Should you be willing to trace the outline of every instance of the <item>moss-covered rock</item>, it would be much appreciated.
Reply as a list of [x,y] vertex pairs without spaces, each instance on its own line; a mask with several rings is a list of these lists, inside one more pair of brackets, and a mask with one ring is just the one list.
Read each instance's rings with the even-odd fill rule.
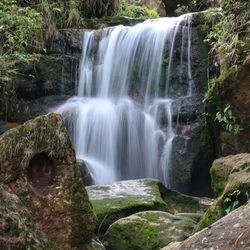
[[159,181],[151,179],[145,179],[141,180],[134,180],[117,182],[111,185],[95,186],[87,187],[88,194],[93,205],[93,209],[97,216],[99,225],[98,230],[99,235],[102,235],[112,223],[119,219],[133,214],[140,211],[151,210],[156,210],[167,211],[172,213],[185,212],[203,212],[207,207],[207,205],[203,203],[204,200],[183,195],[175,191],[170,190],[164,187]]
[[123,250],[132,249],[151,250],[158,249],[169,243],[173,241],[178,241],[186,239],[191,233],[196,223],[193,219],[184,215],[173,215],[169,213],[157,211],[148,211],[144,212],[140,212],[125,218],[119,220],[114,223],[108,228],[105,238],[108,249],[119,249]]
[[[220,196],[214,203],[206,212],[203,217],[197,229],[198,230],[207,226],[208,226],[236,208],[246,203],[249,198],[250,192],[250,154],[240,154],[238,155],[225,157],[215,161],[211,170],[212,176],[212,180],[213,188]],[[222,188],[223,190],[222,194],[221,192]]]
[[48,239],[46,235],[37,228],[31,218],[31,215],[27,209],[22,204],[19,198],[15,195],[11,194],[7,192],[0,186],[0,201],[1,199],[0,208],[0,247],[2,250],[33,249],[39,249],[43,250],[50,249],[54,249],[53,245]]
[[41,116],[3,134],[0,138],[0,161],[1,165],[0,170],[0,182],[4,188],[8,192],[16,194],[31,212],[32,217],[39,229],[45,232],[57,248],[64,249],[80,248],[91,241],[92,236],[95,226],[95,218],[86,191],[82,182],[80,171],[77,165],[74,151],[62,119],[60,115],[53,113],[43,116]]
[[228,181],[228,178],[231,172],[234,167],[240,164],[242,164],[242,156],[241,154],[239,155],[231,156],[220,158],[214,161],[210,170],[212,188],[214,192],[217,196],[221,195]]

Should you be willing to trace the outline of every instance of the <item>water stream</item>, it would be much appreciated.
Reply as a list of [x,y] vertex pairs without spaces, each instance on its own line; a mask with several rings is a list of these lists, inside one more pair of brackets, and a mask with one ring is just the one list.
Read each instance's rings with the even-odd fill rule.
[[[62,114],[71,137],[76,151],[77,158],[85,161],[96,184],[105,184],[118,180],[142,178],[150,177],[160,179],[165,185],[170,186],[173,181],[169,179],[169,170],[171,166],[171,160],[172,142],[175,136],[175,130],[172,120],[172,104],[177,98],[192,95],[194,83],[192,79],[191,64],[191,15],[186,15],[176,18],[163,18],[144,22],[131,27],[120,26],[84,33],[82,58],[80,68],[80,77],[77,96],[70,99],[58,109]],[[174,53],[176,49],[180,49],[179,62],[179,77],[185,93],[181,92],[170,94],[169,90],[173,84],[172,77],[176,65]]]

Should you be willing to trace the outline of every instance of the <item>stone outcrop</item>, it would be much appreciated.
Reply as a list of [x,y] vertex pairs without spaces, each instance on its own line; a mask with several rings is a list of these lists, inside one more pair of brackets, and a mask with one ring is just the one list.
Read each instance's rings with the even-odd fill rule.
[[[183,193],[191,193],[201,195],[207,194],[211,193],[209,186],[210,180],[208,175],[209,169],[209,163],[211,163],[213,159],[213,149],[206,149],[211,146],[208,131],[201,127],[198,122],[194,122],[179,126],[179,131],[177,136],[173,140],[172,145],[173,145],[171,157],[171,167],[169,172],[171,183],[171,187]],[[203,186],[202,190],[199,190],[199,186]]]
[[173,213],[184,212],[196,212],[203,213],[211,203],[209,201],[196,198],[190,197],[168,189],[163,186],[159,181],[151,179],[143,179],[141,180],[134,180],[117,182],[111,185],[93,186],[86,187],[92,204],[93,204],[93,209],[97,216],[99,227],[99,235],[104,233],[108,227],[118,219],[128,216],[140,211],[151,210],[159,210]]
[[212,187],[215,192],[220,195],[211,207],[207,210],[202,219],[199,225],[198,229],[208,226],[236,208],[246,203],[249,198],[250,194],[250,154],[240,154],[238,155],[234,155],[218,159],[214,162],[210,172],[211,172],[212,182]]
[[0,170],[0,183],[6,191],[17,195],[31,213],[32,218],[39,229],[46,233],[55,246],[60,249],[66,249],[79,248],[90,242],[95,228],[95,218],[86,191],[82,182],[80,171],[77,165],[74,151],[62,119],[58,114],[51,113],[45,116],[41,116],[3,134],[0,138],[0,149],[1,153],[0,158],[1,165]]
[[173,215],[169,213],[157,211],[146,211],[137,213],[125,218],[120,219],[110,226],[105,235],[106,245],[108,249],[115,249],[126,250],[130,249],[147,250],[155,250],[160,248],[173,241],[178,241],[183,240],[190,236],[196,224],[196,221],[192,218],[198,219],[200,218],[193,214],[193,218],[186,216],[188,215],[182,214]]
[[177,242],[169,244],[168,246],[163,248],[162,250],[182,250],[199,249],[203,249],[238,250],[243,250],[250,249],[250,237],[249,239],[250,231],[250,203],[247,203],[246,205],[239,208],[234,211],[218,221],[211,226],[195,234],[186,240],[180,243]]
[[16,195],[8,193],[1,186],[0,189],[0,248],[13,250],[18,249],[44,249],[42,250],[50,249],[54,249],[52,244],[44,233],[37,229],[34,223],[31,218],[29,211],[23,206],[20,200]]
[[238,72],[229,76],[225,81],[225,90],[227,85],[231,86],[231,90],[227,90],[227,95],[223,97],[223,102],[225,105],[230,104],[231,106],[233,115],[236,117],[238,123],[243,130],[239,134],[235,134],[225,131],[221,131],[220,136],[220,147],[221,155],[226,156],[231,154],[246,153],[250,153],[250,111],[249,107],[250,103],[250,88],[249,84],[250,78],[249,71],[250,73],[250,56],[248,56]]

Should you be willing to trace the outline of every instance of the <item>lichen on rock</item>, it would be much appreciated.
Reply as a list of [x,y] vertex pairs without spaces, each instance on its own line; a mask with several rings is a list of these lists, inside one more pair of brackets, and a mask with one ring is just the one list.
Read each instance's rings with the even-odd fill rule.
[[22,204],[19,198],[15,195],[11,194],[7,192],[0,186],[0,201],[1,199],[0,208],[0,249],[8,249],[12,250],[17,249],[39,249],[43,250],[50,249],[54,249],[53,245],[48,239],[46,235],[37,228],[31,218],[31,214]]

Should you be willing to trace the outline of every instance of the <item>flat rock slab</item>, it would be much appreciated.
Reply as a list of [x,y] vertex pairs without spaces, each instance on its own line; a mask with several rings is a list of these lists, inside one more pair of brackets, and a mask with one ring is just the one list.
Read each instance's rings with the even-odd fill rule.
[[231,213],[221,219],[215,223],[210,227],[206,228],[202,231],[198,232],[186,240],[180,243],[173,243],[162,249],[163,250],[187,250],[194,249],[201,250],[205,249],[234,250],[245,250],[250,249],[250,203],[237,209]]
[[131,249],[144,250],[156,250],[173,241],[183,240],[190,236],[196,224],[195,220],[191,219],[191,218],[184,215],[173,215],[169,213],[158,211],[146,211],[144,212],[140,212],[125,218],[120,219],[114,223],[109,227],[105,236],[105,242],[108,249],[112,249],[127,250]]
[[103,234],[112,223],[119,219],[133,214],[140,211],[151,210],[156,210],[165,211],[173,213],[182,212],[203,212],[208,205],[201,205],[202,201],[196,198],[190,197],[168,189],[162,185],[159,181],[152,179],[140,179],[138,180],[120,181],[110,185],[94,186],[86,187],[90,200],[93,206],[93,209],[98,218],[99,230],[98,234]]

